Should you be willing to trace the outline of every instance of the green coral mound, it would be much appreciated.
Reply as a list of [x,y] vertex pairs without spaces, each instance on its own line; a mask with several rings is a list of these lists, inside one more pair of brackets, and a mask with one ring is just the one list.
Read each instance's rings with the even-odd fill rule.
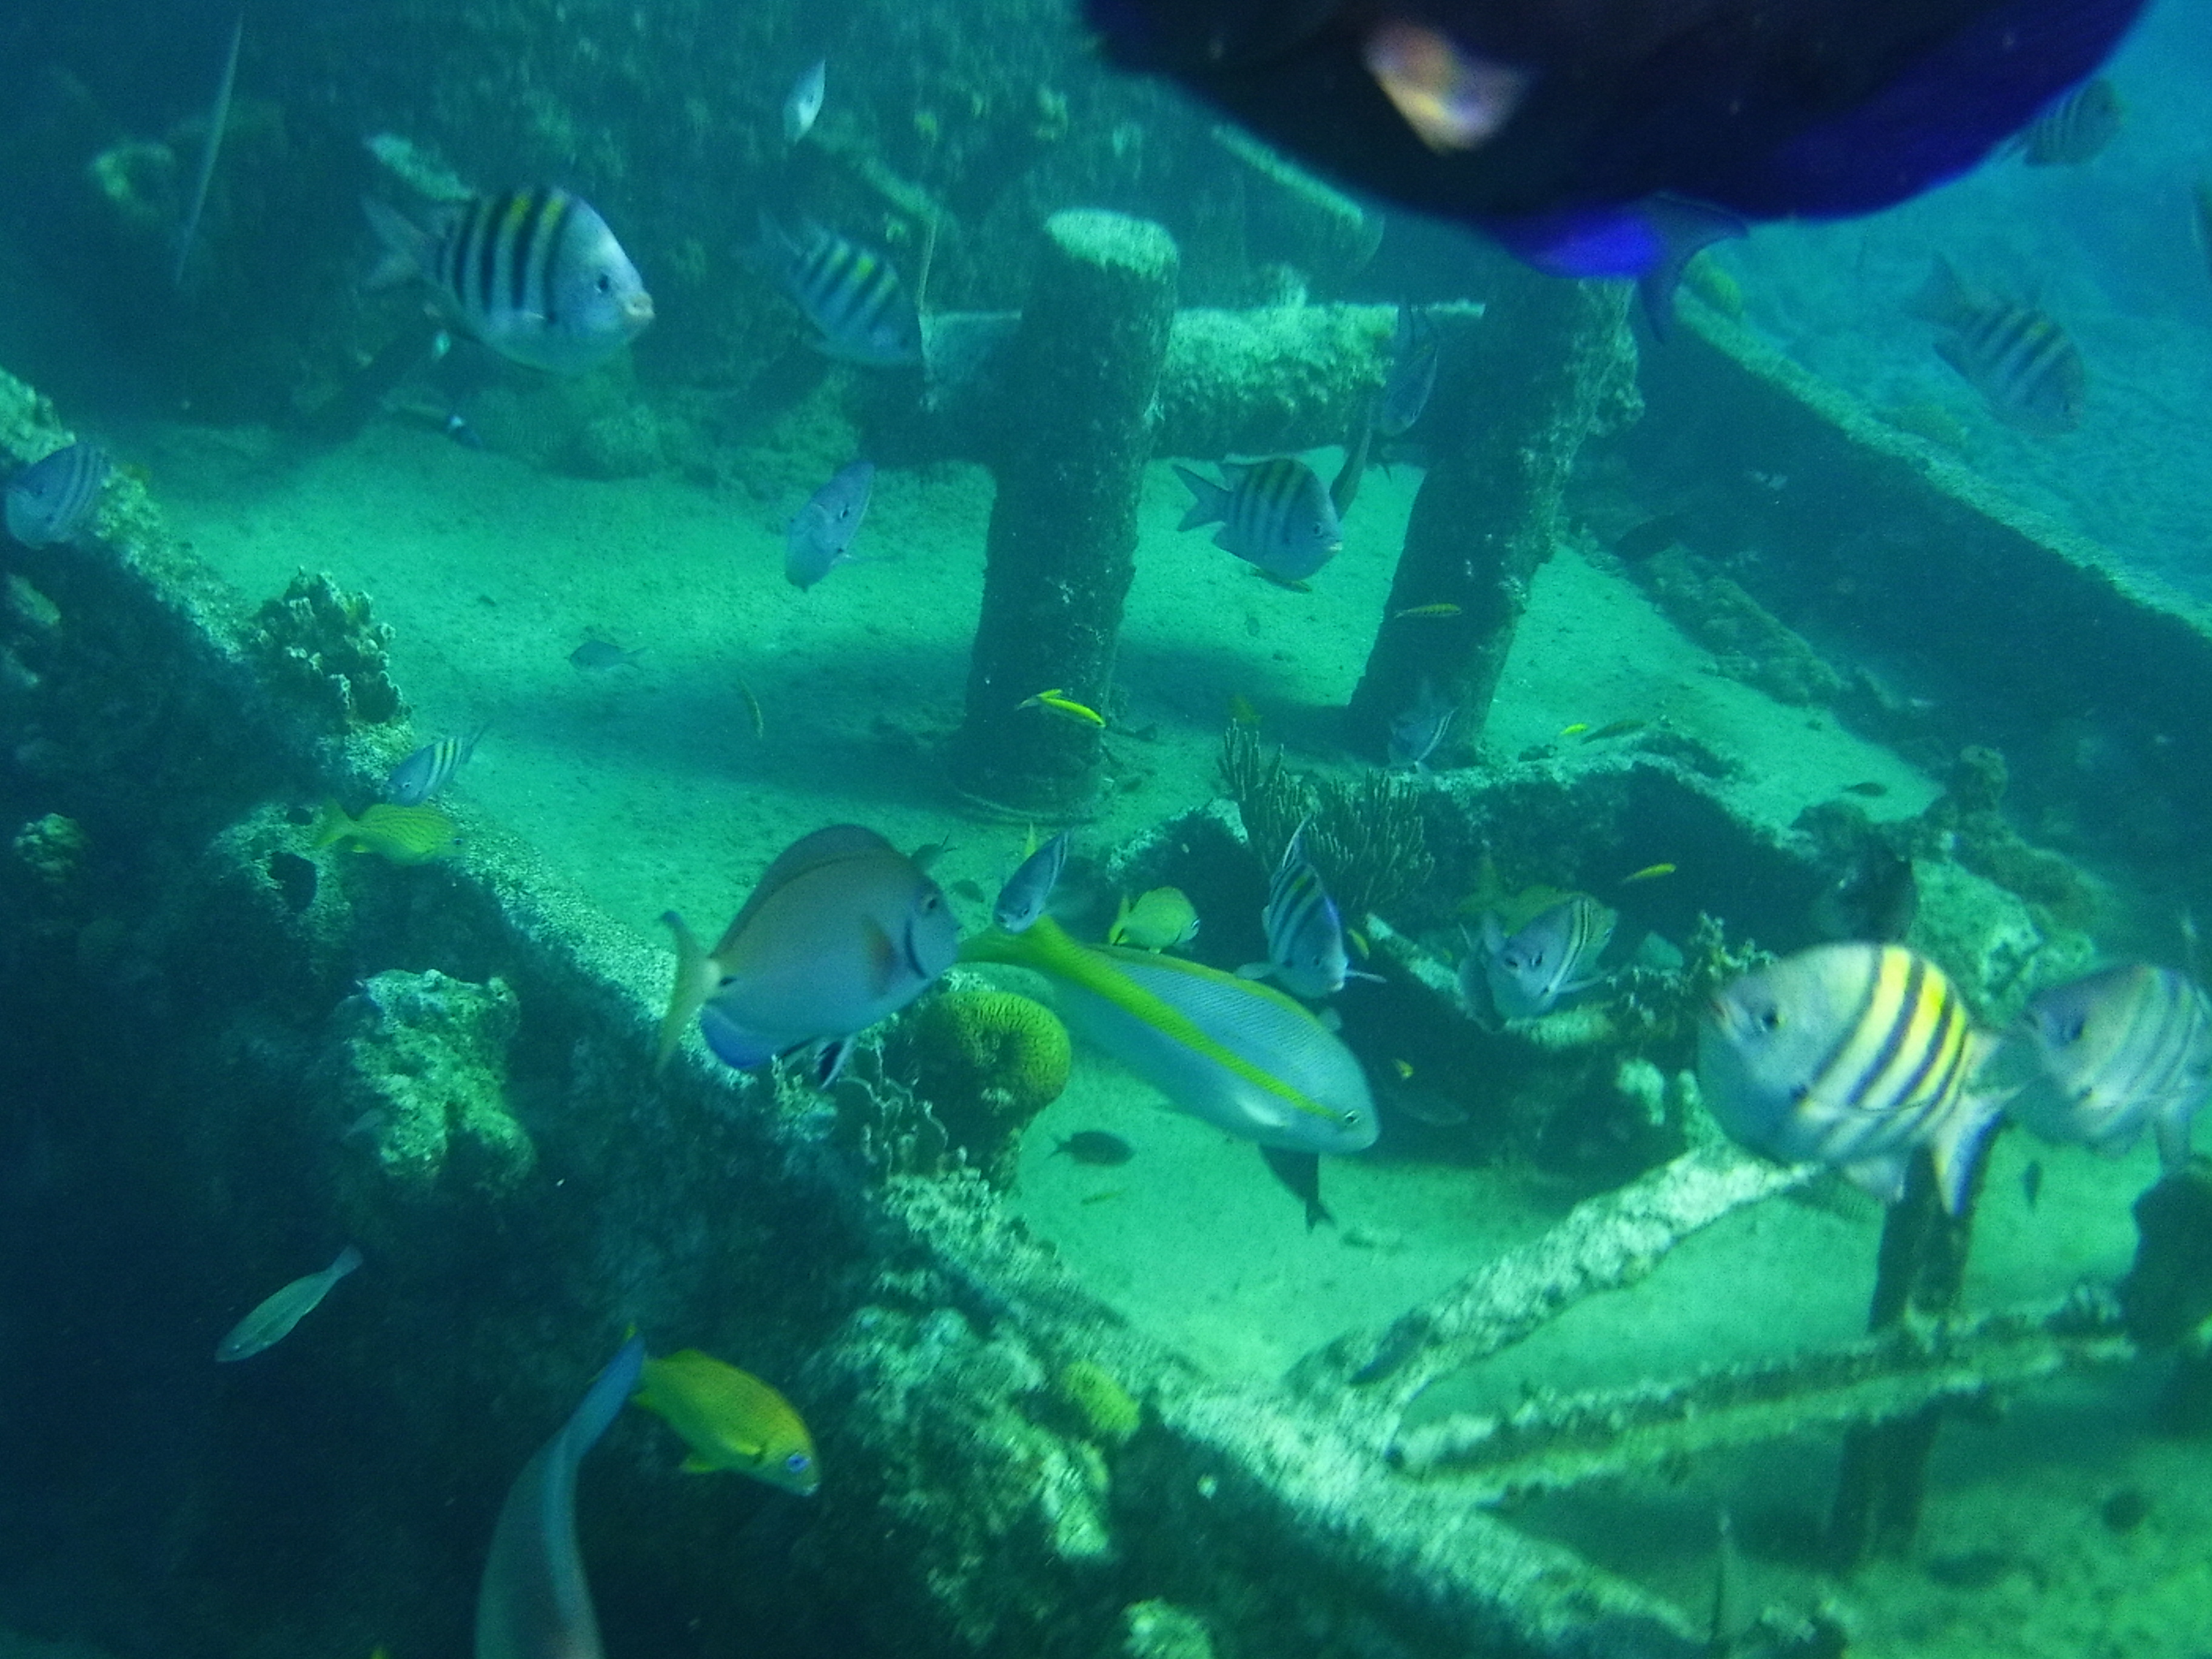
[[931,1104],[952,1140],[988,1178],[1003,1186],[1012,1178],[1012,1156],[1023,1128],[1067,1085],[1073,1048],[1066,1030],[1052,1010],[1030,998],[992,988],[958,988],[947,990],[915,1010],[905,1035],[917,1090]]
[[1133,1437],[1141,1424],[1141,1407],[1106,1368],[1091,1360],[1075,1360],[1063,1367],[1054,1382],[1054,1398],[1068,1413],[1084,1437],[1102,1446],[1119,1448]]

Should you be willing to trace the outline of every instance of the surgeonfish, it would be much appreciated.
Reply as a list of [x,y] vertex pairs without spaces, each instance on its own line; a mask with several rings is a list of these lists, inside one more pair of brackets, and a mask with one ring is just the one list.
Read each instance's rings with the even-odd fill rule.
[[1940,332],[1934,349],[1941,358],[1980,393],[1994,415],[2007,425],[2040,436],[2063,435],[2080,427],[2087,391],[2087,369],[2081,354],[2062,327],[2038,307],[2016,302],[1966,283],[1948,262],[1938,257],[1927,283],[1909,308],[1912,315],[1935,325]]
[[1072,831],[1063,830],[1030,853],[1001,888],[993,908],[995,924],[1009,933],[1021,933],[1043,914],[1066,864]]
[[2124,107],[2111,81],[2099,75],[2051,102],[2019,136],[2014,145],[2027,166],[2038,167],[2081,165],[2098,157],[2118,135],[2124,119]]
[[357,818],[346,814],[335,801],[325,802],[313,827],[311,841],[316,849],[336,844],[355,853],[374,854],[397,864],[410,865],[428,862],[459,849],[459,827],[445,812],[433,805],[402,805],[389,802],[372,803]]
[[1908,1161],[1917,1147],[1929,1148],[1941,1195],[1953,1213],[1960,1212],[1982,1145],[2000,1114],[2003,1096],[1971,1086],[1994,1041],[1972,1028],[1960,995],[1935,965],[1899,945],[1847,942],[1817,946],[1742,975],[1715,996],[1700,1029],[1697,1074],[1704,1100],[1724,1131],[1743,1146],[1784,1162],[1821,1162],[1887,1203],[1903,1194]]
[[363,198],[363,208],[388,253],[369,283],[386,287],[415,276],[430,283],[452,318],[498,354],[526,366],[562,374],[581,374],[611,357],[653,321],[653,306],[638,272],[599,213],[579,198],[558,188],[539,187],[439,206],[424,225],[374,198]]
[[1253,463],[1220,463],[1226,484],[1216,484],[1179,464],[1174,469],[1194,495],[1177,528],[1182,532],[1218,522],[1215,544],[1279,582],[1296,582],[1315,574],[1341,550],[1342,532],[1337,509],[1318,477],[1302,460],[1279,457]]
[[1534,1018],[1547,1012],[1565,998],[1596,983],[1595,965],[1612,937],[1618,919],[1616,913],[1587,895],[1575,894],[1547,908],[1508,938],[1496,915],[1484,915],[1478,951],[1493,1004],[1500,1017],[1510,1019]]
[[70,541],[86,524],[112,470],[107,453],[97,445],[81,440],[52,453],[18,471],[6,486],[4,513],[9,535],[25,546],[38,547]]
[[357,1249],[349,1243],[326,1269],[294,1279],[262,1301],[222,1338],[214,1354],[218,1364],[240,1361],[259,1353],[280,1341],[327,1296],[336,1283],[362,1266],[362,1257]]
[[1006,963],[1034,969],[1052,982],[1067,1024],[1161,1091],[1176,1109],[1258,1145],[1295,1152],[1349,1153],[1366,1149],[1376,1137],[1377,1120],[1364,1076],[1352,1053],[1311,1012],[1273,988],[1180,958],[1116,946],[1079,945],[1048,915],[1018,935],[994,929],[963,943],[962,960]]
[[820,59],[801,72],[794,82],[783,105],[783,130],[787,144],[798,144],[812,127],[824,103],[826,93],[826,59]]
[[695,1016],[710,1050],[732,1067],[748,1068],[809,1043],[824,1044],[823,1076],[834,1078],[854,1036],[906,1006],[952,963],[957,951],[957,928],[942,890],[913,860],[872,830],[844,823],[815,830],[791,845],[772,862],[712,952],[704,949],[672,910],[662,917],[676,939],[679,965],[661,1032],[659,1059],[664,1065]]
[[763,213],[755,258],[783,289],[817,331],[814,346],[828,356],[866,367],[887,368],[915,364],[922,359],[919,319],[892,266],[884,256],[811,222],[803,222],[794,234]]
[[1401,437],[1420,419],[1434,388],[1439,359],[1439,337],[1436,325],[1426,311],[1401,301],[1394,330],[1391,367],[1373,413],[1374,434],[1388,441]]
[[591,1386],[567,1423],[527,1461],[510,1487],[499,1512],[479,1589],[475,1628],[474,1659],[603,1659],[603,1648],[575,1533],[575,1488],[578,1467],[635,1391],[645,1357],[642,1341],[633,1334]]
[[419,748],[394,767],[386,778],[386,793],[390,802],[401,806],[419,806],[439,793],[471,757],[489,726],[480,725],[465,738],[450,735]]
[[1170,76],[1294,160],[1349,185],[1476,228],[1531,265],[1555,276],[1640,278],[1648,309],[1659,314],[1681,266],[1699,246],[1753,222],[1854,217],[1893,206],[1971,170],[2067,89],[2094,73],[2142,9],[2142,0],[1705,0],[1657,9],[1648,0],[1438,0],[1382,6],[1367,0],[1085,0],[1085,13],[1109,60],[1125,69]]
[[2116,1156],[2132,1146],[2146,1127],[2153,1129],[2166,1170],[2179,1169],[2188,1159],[2192,1118],[2212,1093],[2212,1000],[2195,981],[2175,970],[2137,963],[2111,967],[2033,995],[1989,1072],[2023,1082],[2006,1108],[2012,1116],[2046,1141],[2080,1143]]
[[875,469],[872,463],[860,459],[845,466],[818,489],[793,518],[787,528],[785,571],[787,580],[802,590],[810,588],[839,564],[853,561],[850,547],[861,526],[869,502]]
[[805,1497],[818,1489],[819,1474],[813,1443],[802,1418],[782,1395],[762,1379],[694,1348],[645,1361],[635,1402],[665,1419],[690,1449],[681,1468],[689,1473],[738,1472]]
[[1292,995],[1315,1000],[1337,994],[1350,976],[1376,980],[1377,976],[1350,969],[1340,913],[1304,849],[1303,837],[1307,825],[1302,822],[1285,846],[1273,878],[1262,918],[1269,952],[1267,961],[1246,964],[1237,971],[1243,978],[1273,977]]
[[1424,677],[1415,700],[1393,717],[1389,737],[1388,760],[1391,767],[1407,767],[1418,773],[1427,772],[1427,763],[1443,744],[1459,710],[1438,691],[1432,681]]
[[1142,951],[1158,952],[1191,943],[1199,933],[1200,920],[1194,905],[1182,890],[1169,886],[1149,890],[1133,900],[1123,896],[1106,938],[1109,945],[1125,945]]

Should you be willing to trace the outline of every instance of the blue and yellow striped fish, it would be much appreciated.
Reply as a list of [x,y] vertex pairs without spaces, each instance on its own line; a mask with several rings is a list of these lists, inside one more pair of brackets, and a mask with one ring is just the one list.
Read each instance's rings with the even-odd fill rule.
[[900,367],[921,361],[919,319],[892,266],[884,256],[813,222],[804,222],[793,234],[763,213],[757,256],[818,332],[814,345],[829,356],[866,367]]
[[611,356],[652,321],[654,309],[638,272],[602,217],[584,201],[558,188],[540,187],[447,204],[426,228],[371,197],[362,205],[388,253],[369,283],[384,287],[411,276],[430,282],[453,319],[494,350],[524,365],[562,374],[582,373]]
[[1993,1041],[1973,1029],[1956,988],[1931,963],[1899,945],[1847,942],[1815,947],[1743,975],[1715,997],[1699,1036],[1698,1077],[1705,1103],[1724,1130],[1740,1143],[1782,1161],[1823,1163],[1887,1203],[1902,1195],[1908,1162],[1918,1147],[1929,1147],[1942,1199],[1955,1214],[1960,1208],[1980,1148],[2002,1102],[1970,1086]]
[[1222,524],[1214,543],[1280,583],[1298,582],[1319,571],[1342,547],[1340,516],[1328,492],[1310,468],[1295,459],[1280,457],[1249,464],[1222,462],[1225,484],[1216,484],[1178,464],[1174,470],[1193,492],[1194,500],[1177,527],[1185,531],[1213,523]]
[[2043,436],[2062,435],[2081,424],[2087,390],[2087,369],[2081,354],[2060,325],[2038,308],[1967,284],[1947,262],[1938,258],[1926,285],[1911,306],[1912,313],[1942,330],[1935,346],[1937,355],[1982,395],[1996,418],[2019,429]]
[[2035,995],[2006,1041],[2006,1069],[2024,1073],[2023,1085],[2008,1103],[2010,1115],[2046,1141],[2080,1143],[2115,1155],[2128,1150],[2148,1127],[2154,1131],[2165,1169],[2176,1170],[2188,1160],[2192,1119],[2212,1092],[2212,1000],[2192,980],[2173,970],[2138,963],[2112,967]]
[[1484,915],[1479,950],[1462,968],[1462,991],[1472,1003],[1473,965],[1479,960],[1498,1013],[1504,1018],[1528,1018],[1545,1014],[1565,997],[1596,983],[1596,964],[1613,937],[1618,914],[1587,895],[1576,894],[1546,908],[1509,938],[1496,915]]

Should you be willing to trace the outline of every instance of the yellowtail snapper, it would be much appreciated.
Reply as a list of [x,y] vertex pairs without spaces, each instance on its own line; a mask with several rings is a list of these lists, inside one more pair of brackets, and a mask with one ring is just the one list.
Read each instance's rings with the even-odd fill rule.
[[653,321],[653,306],[638,272],[601,216],[586,203],[559,188],[538,187],[441,205],[425,226],[371,197],[362,204],[388,255],[370,279],[372,288],[418,277],[431,283],[452,317],[492,349],[516,362],[558,374],[580,374],[611,357]]
[[1478,949],[1462,967],[1462,990],[1471,1004],[1474,969],[1479,964],[1498,1014],[1505,1018],[1528,1018],[1545,1014],[1567,997],[1597,983],[1596,964],[1613,935],[1618,915],[1588,895],[1577,894],[1547,908],[1508,938],[1495,914],[1483,917]]
[[386,792],[388,801],[401,806],[418,806],[437,794],[471,757],[489,725],[479,725],[466,738],[449,735],[416,750],[393,768],[386,779]]
[[780,284],[817,332],[813,345],[829,356],[865,367],[900,367],[921,362],[920,322],[895,270],[884,256],[809,221],[792,233],[763,213],[756,258]]
[[1842,943],[1814,947],[1741,977],[1715,997],[1699,1033],[1698,1076],[1705,1102],[1724,1131],[1742,1145],[1782,1161],[1823,1163],[1886,1203],[1902,1196],[1908,1161],[1919,1147],[1929,1149],[1942,1200],[1955,1213],[1960,1211],[1979,1151],[1999,1114],[2002,1096],[1971,1086],[1993,1040],[1972,1029],[1961,998],[1942,972],[1918,955],[1897,945]]
[[99,446],[80,440],[21,469],[9,483],[5,495],[5,520],[9,535],[23,545],[35,547],[69,542],[86,524],[112,470],[108,456]]
[[1175,470],[1194,495],[1177,529],[1185,531],[1219,522],[1215,544],[1279,582],[1295,582],[1316,574],[1342,548],[1341,522],[1328,492],[1310,468],[1295,459],[1279,457],[1255,463],[1221,463],[1226,484],[1218,484],[1177,464]]
[[234,1363],[258,1354],[284,1338],[323,1301],[335,1285],[362,1264],[360,1251],[349,1243],[325,1270],[292,1280],[261,1302],[225,1335],[214,1355],[218,1363]]
[[1272,977],[1293,995],[1315,1000],[1334,996],[1352,976],[1380,981],[1379,976],[1350,969],[1339,911],[1303,846],[1306,824],[1302,823],[1286,844],[1273,876],[1262,917],[1268,947],[1268,960],[1243,965],[1237,972],[1245,978]]
[[957,947],[957,927],[939,884],[881,836],[859,825],[835,825],[812,832],[791,845],[771,864],[712,952],[703,948],[672,910],[663,916],[678,946],[678,967],[659,1042],[663,1064],[695,1017],[709,1048],[727,1065],[744,1069],[810,1044],[822,1044],[819,1081],[834,1080],[856,1035],[906,1006],[952,963]]
[[785,569],[787,580],[804,590],[811,587],[840,563],[853,562],[850,547],[860,529],[870,501],[874,466],[862,459],[844,467],[817,491],[787,526]]
[[2039,167],[2078,165],[2090,161],[2102,153],[2118,135],[2124,118],[2124,107],[2111,81],[2101,76],[2093,78],[2047,105],[2010,146],[2019,151],[2027,165]]
[[1000,890],[994,906],[994,921],[1007,933],[1023,933],[1045,913],[1049,899],[1066,864],[1072,831],[1063,830],[1029,854]]
[[817,60],[796,78],[783,105],[783,130],[787,143],[798,144],[811,129],[823,106],[826,94],[826,59]]
[[1992,1075],[2022,1085],[2007,1104],[2012,1115],[2045,1141],[2079,1143],[2116,1156],[2131,1147],[2147,1127],[2154,1131],[2163,1164],[2170,1171],[2187,1162],[2192,1120],[2212,1091],[2212,1000],[2191,979],[2174,970],[2137,963],[2115,966],[2035,994],[2006,1039],[2002,1060],[1991,1064]]
[[2087,392],[2087,369],[2080,353],[2061,326],[2036,307],[2018,303],[1966,283],[1947,262],[1938,258],[1927,283],[1910,307],[1911,313],[1941,330],[1935,349],[1938,356],[1979,392],[1998,419],[2022,431],[2042,436],[2063,435],[2079,428]]

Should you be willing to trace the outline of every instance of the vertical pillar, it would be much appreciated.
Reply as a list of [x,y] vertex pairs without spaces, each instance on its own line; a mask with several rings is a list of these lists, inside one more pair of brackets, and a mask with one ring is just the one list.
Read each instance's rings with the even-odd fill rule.
[[1098,210],[1056,213],[1047,223],[1029,301],[1015,340],[1005,419],[993,443],[997,489],[988,532],[985,588],[968,679],[965,718],[949,753],[953,785],[981,809],[1062,821],[1087,815],[1096,793],[1100,731],[1087,723],[1023,702],[1049,688],[1102,713],[1109,702],[1119,627],[1131,578],[1142,468],[1150,453],[1150,419],[1176,305],[1178,252],[1160,226]]

